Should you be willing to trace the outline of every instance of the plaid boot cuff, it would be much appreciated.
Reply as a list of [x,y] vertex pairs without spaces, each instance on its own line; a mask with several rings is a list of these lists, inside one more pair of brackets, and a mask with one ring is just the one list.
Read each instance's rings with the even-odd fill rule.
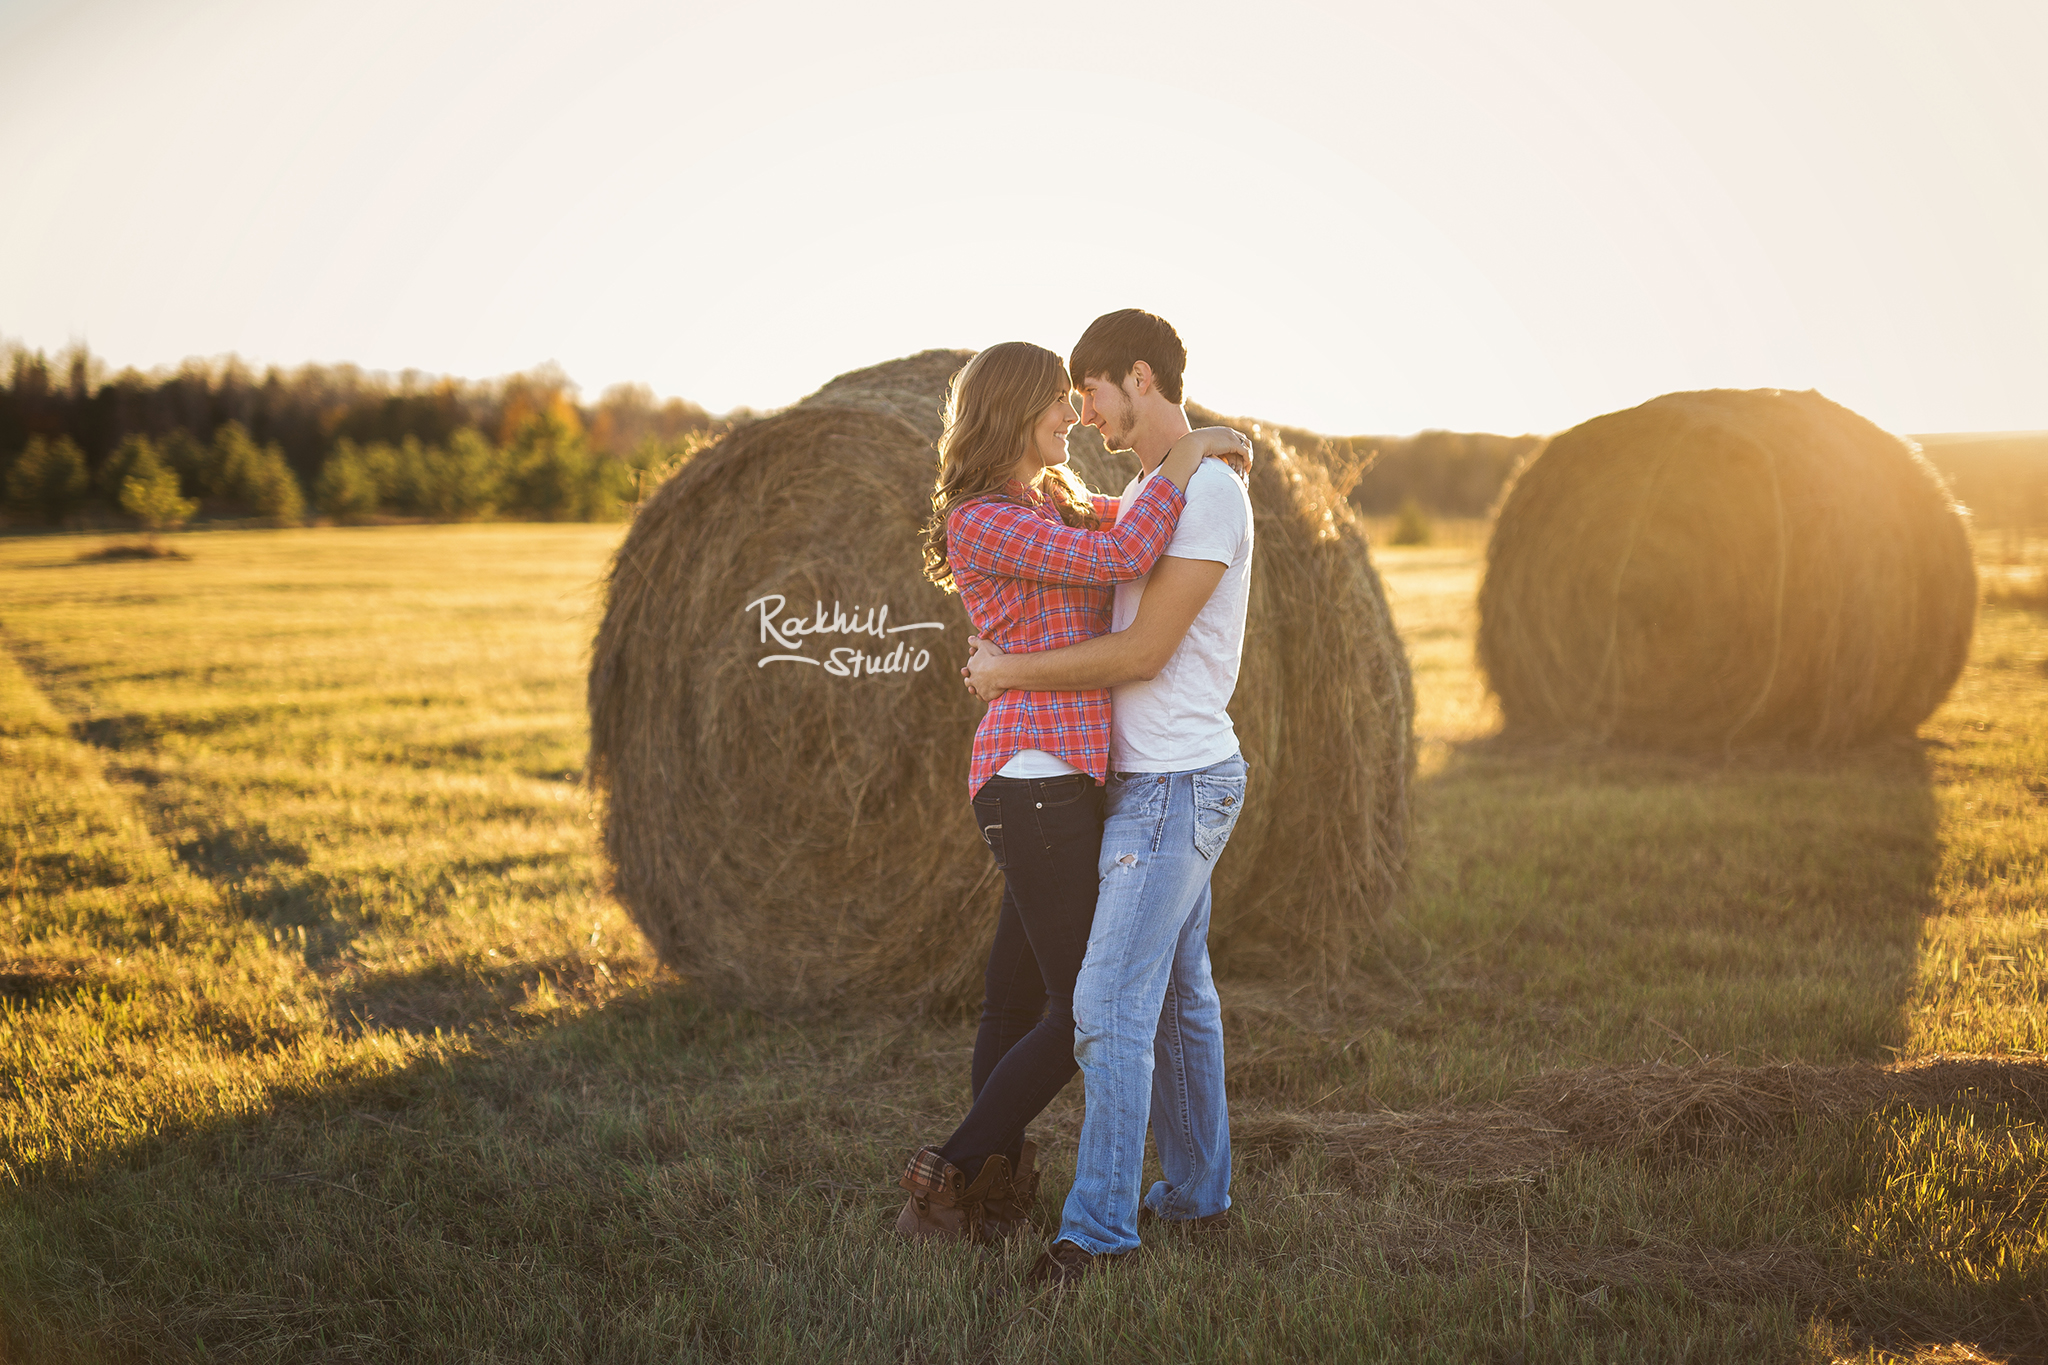
[[920,1149],[912,1155],[899,1182],[902,1188],[912,1193],[936,1194],[951,1188],[957,1191],[964,1188],[964,1176],[934,1149],[927,1147]]

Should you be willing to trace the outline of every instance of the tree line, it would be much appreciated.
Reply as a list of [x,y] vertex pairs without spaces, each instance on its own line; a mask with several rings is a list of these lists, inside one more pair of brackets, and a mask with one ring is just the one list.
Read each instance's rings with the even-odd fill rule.
[[[52,357],[17,346],[0,351],[0,506],[10,521],[59,525],[117,514],[151,526],[176,524],[194,516],[294,524],[313,514],[344,521],[378,517],[600,519],[618,514],[688,453],[755,414],[743,409],[718,418],[685,399],[658,400],[645,385],[614,385],[593,404],[579,404],[567,376],[549,366],[490,381],[373,373],[348,364],[255,371],[237,359],[187,361],[173,370],[113,372],[81,346]],[[1330,436],[1279,426],[1281,440],[1357,474],[1350,498],[1367,515],[1485,517],[1519,463],[1540,447],[1544,438],[1431,430],[1410,436]],[[1922,437],[1927,453],[1985,528],[2048,526],[2048,436],[2013,439]]]
[[[1306,453],[1319,453],[1337,469],[1363,469],[1350,493],[1352,503],[1367,515],[1384,516],[1416,511],[1443,518],[1488,516],[1521,462],[1539,450],[1546,438],[1534,435],[1509,436],[1429,430],[1409,437],[1326,437],[1293,428],[1278,428],[1283,440]],[[1944,479],[1958,502],[1968,508],[1978,531],[2015,535],[2048,527],[2048,433],[2024,433],[1999,436],[1976,434],[1909,436]]]
[[[0,490],[10,520],[55,524],[118,513],[156,526],[195,516],[293,524],[312,514],[345,521],[376,517],[597,519],[615,514],[686,454],[753,414],[744,410],[719,418],[682,399],[659,400],[643,385],[615,385],[594,404],[580,405],[566,376],[550,366],[487,382],[367,372],[350,364],[255,371],[236,358],[187,361],[173,370],[111,372],[84,347],[51,356],[16,346],[4,352],[5,388],[0,390]],[[1361,510],[1380,515],[1411,505],[1441,516],[1483,516],[1516,463],[1540,439],[1432,431],[1409,437],[1324,437],[1283,427],[1282,437],[1304,450],[1367,466],[1352,494]],[[139,477],[137,492],[123,501],[128,482]]]
[[17,346],[0,353],[0,495],[9,521],[59,525],[117,513],[151,524],[175,524],[193,515],[295,524],[311,513],[344,520],[379,516],[597,519],[619,514],[645,480],[747,413],[721,420],[681,399],[658,400],[644,385],[615,385],[594,404],[579,404],[567,376],[550,366],[487,382],[373,373],[348,365],[253,370],[238,360],[188,361],[173,370],[112,372],[82,347],[52,357]]
[[[1323,437],[1337,459],[1364,468],[1351,492],[1352,503],[1367,515],[1387,516],[1407,507],[1418,507],[1436,517],[1479,517],[1487,515],[1518,463],[1544,443],[1535,435],[1514,436],[1429,430],[1408,437]],[[1316,449],[1314,441],[1297,449]]]

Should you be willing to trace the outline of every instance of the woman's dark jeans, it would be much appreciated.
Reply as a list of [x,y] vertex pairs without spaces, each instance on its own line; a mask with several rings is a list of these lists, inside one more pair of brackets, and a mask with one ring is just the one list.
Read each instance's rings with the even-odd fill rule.
[[1005,891],[985,978],[985,997],[972,1060],[972,1109],[939,1153],[973,1180],[988,1155],[1005,1154],[1015,1166],[1026,1128],[1076,1073],[1072,993],[1087,947],[1099,886],[1098,860],[1104,815],[1103,788],[1087,773],[1035,779],[990,778],[973,800],[975,819],[1004,877]]

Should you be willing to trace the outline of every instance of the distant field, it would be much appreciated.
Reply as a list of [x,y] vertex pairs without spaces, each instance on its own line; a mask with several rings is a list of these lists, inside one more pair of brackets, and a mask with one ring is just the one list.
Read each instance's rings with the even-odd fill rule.
[[[943,1133],[964,1102],[969,1022],[773,1018],[716,1010],[654,964],[602,887],[581,765],[583,665],[615,526],[494,525],[187,534],[188,561],[79,563],[80,537],[0,539],[0,1361],[319,1360],[1610,1360],[2039,1359],[2048,1349],[2048,1070],[2048,611],[1986,606],[1969,670],[1917,744],[1825,760],[1691,760],[1504,748],[1470,660],[1483,529],[1451,522],[1432,546],[1380,552],[1417,678],[1423,753],[1413,890],[1347,996],[1309,1000],[1274,982],[1225,981],[1243,1230],[1212,1247],[1149,1233],[1142,1258],[1059,1299],[1011,1292],[1034,1252],[908,1249],[888,1235],[903,1154]],[[1043,1223],[1071,1179],[1078,1085],[1038,1126],[1050,1155]]]

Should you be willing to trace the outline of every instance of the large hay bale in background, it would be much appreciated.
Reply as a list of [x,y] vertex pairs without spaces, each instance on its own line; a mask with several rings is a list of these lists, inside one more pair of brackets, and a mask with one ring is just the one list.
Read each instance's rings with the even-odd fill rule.
[[1941,703],[1964,663],[1975,615],[1975,574],[1966,527],[1939,477],[1911,446],[1814,392],[1717,390],[1667,395],[1626,411],[1598,417],[1554,438],[1519,471],[1496,515],[1480,597],[1479,660],[1513,734],[1587,737],[1646,747],[1698,750],[1754,743],[1823,750],[1911,732]]
[[[642,506],[614,561],[590,673],[591,777],[604,799],[603,828],[615,893],[664,961],[729,999],[765,1006],[852,1000],[897,1011],[977,999],[1001,882],[968,814],[967,754],[983,708],[959,684],[970,626],[958,601],[923,579],[917,545],[931,485],[945,383],[972,353],[935,351],[840,377],[795,407],[742,428],[701,452]],[[1306,978],[1342,966],[1400,881],[1412,756],[1407,665],[1354,517],[1321,468],[1261,439],[1252,490],[1259,538],[1243,681],[1232,709],[1253,771],[1246,813],[1217,879],[1215,944],[1219,965],[1280,965]],[[834,633],[763,640],[763,627],[818,614],[835,624],[942,625],[880,636]],[[820,658],[847,646],[897,661],[896,671],[839,675],[822,665],[763,660],[778,654]],[[1118,491],[1136,465],[1077,439],[1077,466],[1096,488]]]

